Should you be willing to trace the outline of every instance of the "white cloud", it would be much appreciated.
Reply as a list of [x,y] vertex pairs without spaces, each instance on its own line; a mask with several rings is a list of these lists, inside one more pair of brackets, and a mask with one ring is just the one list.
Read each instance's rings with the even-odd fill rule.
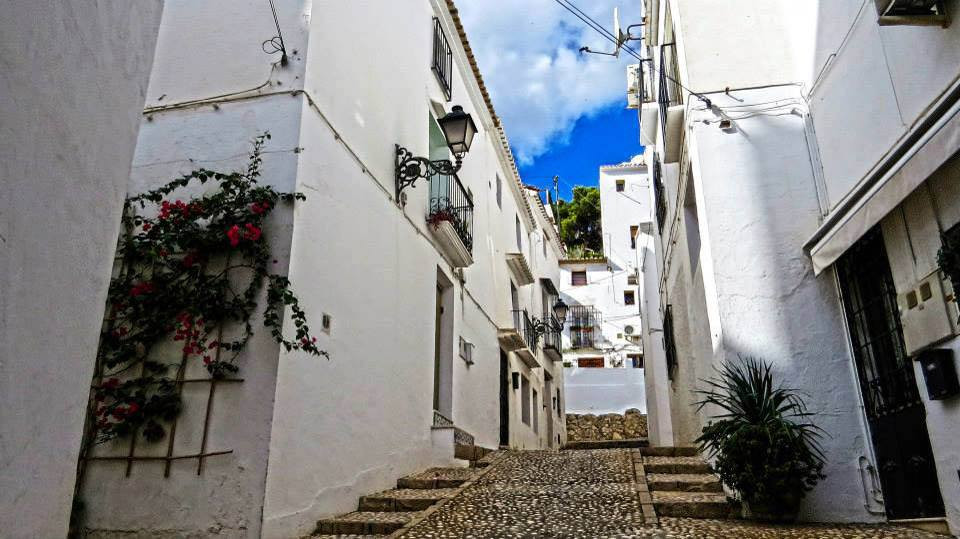
[[[457,5],[486,84],[520,162],[527,165],[555,144],[566,142],[577,119],[594,113],[615,103],[625,104],[625,67],[633,59],[622,53],[620,58],[578,53],[580,46],[588,46],[593,50],[609,51],[614,46],[552,0],[458,0]],[[575,4],[608,30],[612,27],[613,7],[621,3],[616,0],[574,0]],[[623,26],[640,21],[640,1],[631,0],[627,9],[621,8],[620,20]]]

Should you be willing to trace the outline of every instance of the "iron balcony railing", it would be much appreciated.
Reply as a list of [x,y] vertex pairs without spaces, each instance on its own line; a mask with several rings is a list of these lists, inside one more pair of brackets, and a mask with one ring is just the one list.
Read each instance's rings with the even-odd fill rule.
[[552,315],[544,316],[544,320],[546,321],[548,326],[543,336],[545,349],[551,349],[560,352],[562,348],[561,339],[560,324],[556,317]]
[[571,305],[568,309],[568,319],[570,331],[571,343],[571,348],[575,349],[584,348],[594,348],[600,337],[600,329],[601,314],[595,307],[588,305]]
[[663,145],[666,149],[666,135],[667,115],[668,107],[682,104],[682,95],[678,81],[680,76],[677,68],[676,47],[674,42],[660,46],[658,96],[661,133],[664,141]]
[[527,347],[532,351],[536,350],[537,341],[537,337],[532,325],[529,315],[526,310],[517,309],[512,311],[514,326],[515,330],[521,335]]
[[430,197],[429,212],[427,219],[429,223],[436,225],[443,221],[448,221],[452,226],[468,251],[472,253],[473,237],[473,222],[474,204],[469,194],[456,175],[437,175],[430,177]]
[[440,84],[444,91],[446,99],[449,101],[452,96],[452,76],[453,68],[452,51],[448,41],[443,32],[439,19],[435,17],[433,28],[433,43],[432,68]]

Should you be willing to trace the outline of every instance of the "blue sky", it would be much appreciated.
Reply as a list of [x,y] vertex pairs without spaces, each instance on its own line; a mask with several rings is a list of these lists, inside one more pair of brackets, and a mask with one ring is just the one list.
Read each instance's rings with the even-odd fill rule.
[[574,124],[567,143],[556,141],[550,145],[547,151],[534,159],[532,163],[520,167],[521,175],[525,183],[543,188],[552,187],[552,176],[560,175],[559,189],[561,198],[570,199],[573,185],[596,185],[598,178],[598,166],[602,164],[614,164],[626,161],[643,150],[638,141],[637,111],[624,109],[623,105],[612,105],[593,115],[580,117]]
[[[613,45],[552,0],[457,0],[461,18],[495,108],[503,123],[525,183],[549,187],[554,174],[561,176],[561,197],[569,197],[572,184],[596,185],[599,165],[623,162],[638,153],[636,112],[624,110],[626,98],[626,68],[631,62],[628,54],[619,58],[579,53],[579,48],[585,45],[596,51],[610,51]],[[622,27],[641,21],[640,3],[633,0],[571,0],[600,24],[612,29],[614,7],[619,7]]]

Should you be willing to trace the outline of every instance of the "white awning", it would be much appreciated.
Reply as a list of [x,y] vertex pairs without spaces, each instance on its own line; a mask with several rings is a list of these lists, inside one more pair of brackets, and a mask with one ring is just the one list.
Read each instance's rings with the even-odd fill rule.
[[960,149],[960,101],[954,105],[921,136],[881,177],[862,193],[851,195],[852,199],[840,204],[835,215],[831,215],[805,246],[812,258],[814,269],[817,274],[829,267],[849,248],[897,206]]

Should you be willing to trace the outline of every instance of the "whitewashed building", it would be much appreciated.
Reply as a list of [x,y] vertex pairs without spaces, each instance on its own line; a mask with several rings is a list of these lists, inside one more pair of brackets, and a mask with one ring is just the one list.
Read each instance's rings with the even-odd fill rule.
[[[641,104],[641,131],[649,152],[655,203],[656,268],[665,370],[649,373],[656,391],[668,394],[670,421],[661,423],[660,443],[690,444],[712,411],[697,414],[690,391],[718,365],[742,355],[767,359],[784,382],[805,392],[817,424],[826,430],[827,477],[804,500],[801,517],[813,521],[929,520],[960,530],[960,446],[954,434],[960,425],[955,393],[957,310],[950,283],[938,269],[936,258],[942,239],[960,219],[955,157],[960,145],[954,129],[960,71],[960,28],[945,15],[944,2],[910,2],[898,0],[794,2],[769,0],[722,5],[702,0],[647,0],[647,61],[628,89]],[[658,329],[647,317],[650,337]]]
[[600,194],[603,256],[596,258],[560,260],[561,297],[570,308],[563,334],[563,348],[567,394],[567,411],[573,413],[620,413],[629,408],[646,409],[644,391],[644,360],[640,312],[641,298],[639,266],[645,236],[641,231],[642,224],[649,220],[650,206],[647,167],[641,154],[628,162],[600,167],[598,186]]
[[[99,108],[78,120],[123,134],[126,147],[111,133],[92,132],[78,149],[95,154],[110,147],[110,166],[91,166],[114,199],[91,222],[98,248],[84,253],[91,285],[63,315],[75,320],[93,317],[76,335],[63,333],[77,366],[61,370],[64,401],[50,411],[57,417],[24,426],[58,439],[55,448],[78,448],[123,193],[144,193],[198,167],[230,172],[245,166],[253,138],[267,131],[273,136],[263,152],[262,182],[282,191],[303,193],[307,199],[273,212],[267,230],[275,260],[271,270],[288,276],[329,360],[285,351],[254,318],[255,334],[239,357],[240,378],[229,383],[205,381],[201,364],[187,368],[176,432],[160,443],[119,439],[92,447],[83,457],[77,500],[83,504],[80,524],[95,537],[136,532],[157,537],[206,535],[289,537],[311,534],[318,519],[355,509],[358,497],[394,486],[398,477],[433,466],[454,464],[456,446],[556,448],[566,440],[559,332],[551,320],[564,250],[551,217],[536,193],[524,188],[452,1],[426,0],[369,3],[284,0],[240,4],[226,0],[199,2],[170,0],[160,16],[159,2],[116,14],[137,22],[134,39],[112,27],[95,32],[109,48],[84,52],[104,61],[89,66],[91,75],[124,67],[117,95],[91,96],[118,109],[142,110],[139,124],[129,115],[98,125]],[[47,450],[35,452],[23,469],[49,469],[60,483],[34,491],[36,483],[1,490],[28,503],[49,495],[57,498],[16,512],[15,536],[63,536],[69,511],[75,455]],[[456,106],[472,117],[477,133],[456,174],[432,174],[407,184],[403,157],[412,156],[435,161],[453,158],[438,122]],[[19,398],[13,388],[33,371],[8,374],[4,363],[4,398]],[[33,288],[59,283],[77,288],[76,278],[37,275]],[[448,198],[458,219],[427,221]],[[51,259],[35,261],[51,270],[75,272],[78,266]],[[18,296],[4,297],[5,310],[23,310]],[[69,47],[72,37],[54,31],[49,38]],[[152,69],[151,25],[159,30]],[[14,335],[13,356],[30,343]],[[27,29],[29,24],[15,17],[2,25]],[[75,200],[64,193],[35,199]],[[4,410],[23,410],[23,401]]]
[[163,1],[74,3],[42,0],[4,3],[0,20],[0,53],[5,59],[0,75],[0,295],[0,528],[0,535],[13,538],[64,537],[68,533],[86,404],[89,398],[103,305],[105,301],[122,209],[163,7]]

